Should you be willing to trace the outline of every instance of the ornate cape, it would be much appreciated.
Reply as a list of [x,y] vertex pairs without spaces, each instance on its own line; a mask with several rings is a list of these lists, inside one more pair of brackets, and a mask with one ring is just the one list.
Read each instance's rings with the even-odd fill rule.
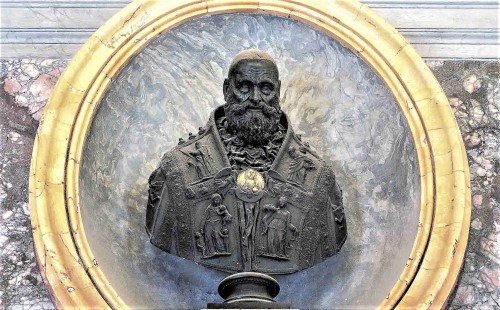
[[[211,116],[207,126],[196,136],[190,135],[189,139],[164,155],[159,166],[151,175],[146,218],[146,228],[152,243],[162,250],[207,266],[230,272],[253,271],[274,274],[292,273],[312,266],[337,253],[346,239],[347,233],[341,192],[332,169],[295,135],[284,112],[280,121],[287,131],[279,152],[268,171],[260,173],[250,169],[244,172],[232,170],[214,120],[224,112],[220,106]],[[277,201],[285,196],[282,205]]]

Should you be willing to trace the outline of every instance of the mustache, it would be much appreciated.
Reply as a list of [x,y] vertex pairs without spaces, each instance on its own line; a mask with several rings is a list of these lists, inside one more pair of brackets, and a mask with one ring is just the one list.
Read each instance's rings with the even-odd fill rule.
[[247,111],[252,110],[260,110],[265,115],[269,117],[276,118],[280,116],[280,111],[276,108],[261,101],[256,103],[252,102],[249,100],[239,103],[232,100],[228,102],[230,111],[233,116],[240,116],[246,114]]

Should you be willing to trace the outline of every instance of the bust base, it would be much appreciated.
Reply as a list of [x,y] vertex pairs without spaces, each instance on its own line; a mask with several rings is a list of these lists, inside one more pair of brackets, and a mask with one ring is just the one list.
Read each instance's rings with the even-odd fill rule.
[[265,274],[254,272],[241,272],[229,276],[222,280],[219,285],[218,290],[220,296],[226,300],[222,303],[207,303],[207,309],[290,309],[290,304],[280,302],[276,302],[273,298],[278,295],[280,288],[278,282],[273,278]]
[[236,309],[240,310],[247,309],[291,309],[291,305],[287,303],[275,302],[236,302],[232,303],[208,303],[206,309]]

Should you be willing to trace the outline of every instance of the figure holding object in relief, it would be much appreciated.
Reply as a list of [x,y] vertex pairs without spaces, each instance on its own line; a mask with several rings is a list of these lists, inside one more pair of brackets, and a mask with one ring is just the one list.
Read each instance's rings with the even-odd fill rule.
[[218,194],[213,194],[211,203],[207,208],[205,212],[205,217],[202,230],[194,235],[198,239],[197,246],[202,252],[203,258],[207,258],[222,255],[230,255],[228,244],[229,231],[226,227],[229,222],[231,222],[232,218],[225,205],[222,204],[222,197]]
[[298,153],[296,148],[292,147],[288,150],[291,160],[289,169],[288,180],[296,183],[300,185],[304,184],[307,172],[307,171],[315,169],[315,165],[314,165],[313,161],[306,156],[306,151],[305,147],[301,147]]
[[295,236],[298,232],[297,228],[291,223],[291,215],[289,211],[284,209],[288,203],[286,197],[281,196],[275,206],[268,204],[263,206],[263,210],[268,213],[262,218],[263,226],[263,230],[262,235],[267,234],[267,251],[266,256],[276,257],[277,258],[288,259],[287,251],[290,241],[296,238],[289,238],[288,230],[290,230]]
[[190,151],[188,154],[191,157],[188,161],[188,165],[194,167],[199,178],[202,178],[214,173],[213,165],[213,161],[206,145],[202,145],[198,140],[195,144],[195,150]]

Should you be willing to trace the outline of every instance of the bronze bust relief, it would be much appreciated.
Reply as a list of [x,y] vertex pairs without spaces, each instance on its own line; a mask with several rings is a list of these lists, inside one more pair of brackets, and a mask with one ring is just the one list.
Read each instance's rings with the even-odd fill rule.
[[205,127],[201,127],[196,135],[190,133],[187,139],[179,139],[178,146],[165,154],[158,167],[149,177],[149,197],[147,207],[146,226],[151,242],[162,250],[209,267],[231,272],[252,271],[274,274],[287,274],[310,267],[337,253],[346,240],[347,232],[341,191],[331,167],[303,141],[300,136],[295,134],[286,115],[280,108],[280,83],[277,65],[271,56],[260,50],[247,50],[236,55],[230,66],[228,76],[223,85],[225,104],[215,109]]

